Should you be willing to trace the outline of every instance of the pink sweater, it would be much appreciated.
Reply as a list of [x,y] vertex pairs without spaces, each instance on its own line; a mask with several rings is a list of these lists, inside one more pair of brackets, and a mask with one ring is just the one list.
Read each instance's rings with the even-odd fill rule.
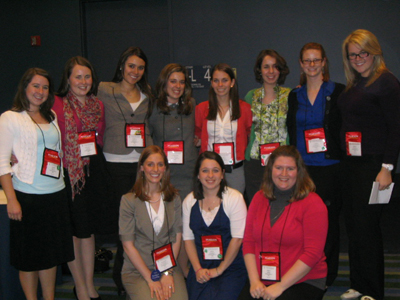
[[[254,197],[249,208],[246,223],[246,227],[243,242],[243,255],[250,253],[255,254],[257,268],[260,275],[260,252],[281,252],[281,276],[283,276],[294,264],[299,259],[311,268],[310,272],[303,277],[298,283],[311,279],[317,279],[326,277],[327,273],[327,266],[325,260],[324,249],[328,227],[328,223],[327,208],[319,196],[315,193],[310,193],[305,199],[294,202],[286,206],[284,211],[272,228],[270,224],[270,219],[269,200],[259,191]],[[264,284],[269,285],[275,282],[263,281]],[[261,233],[263,237],[261,245]]]
[[[238,126],[237,130],[235,148],[236,146],[236,156],[238,161],[241,161],[245,159],[245,151],[249,140],[250,130],[251,132],[252,119],[251,106],[247,103],[239,99],[239,101],[241,116],[238,120]],[[208,114],[209,110],[209,102],[205,101],[197,105],[195,111],[195,135],[201,139],[201,146],[200,153],[201,153],[207,150],[208,142],[208,137],[207,124],[208,120],[206,118]]]

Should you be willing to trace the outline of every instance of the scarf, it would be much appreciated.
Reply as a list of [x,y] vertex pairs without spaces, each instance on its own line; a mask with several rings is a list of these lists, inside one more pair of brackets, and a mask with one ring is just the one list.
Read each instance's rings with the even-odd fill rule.
[[78,142],[78,133],[76,121],[74,115],[74,110],[82,126],[82,131],[96,130],[102,114],[99,100],[94,95],[86,96],[85,106],[84,106],[70,90],[67,95],[63,99],[63,108],[65,120],[65,136],[64,141],[65,151],[64,151],[66,166],[69,175],[72,192],[72,199],[74,199],[75,195],[80,193],[85,184],[85,179],[84,166],[88,166],[90,162],[90,157],[81,157],[80,152],[80,148]]

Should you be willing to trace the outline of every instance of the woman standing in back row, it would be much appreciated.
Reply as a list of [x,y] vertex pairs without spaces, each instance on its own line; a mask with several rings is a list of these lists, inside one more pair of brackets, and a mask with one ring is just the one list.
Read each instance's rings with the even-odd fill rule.
[[341,155],[339,137],[341,122],[337,101],[340,94],[344,89],[344,85],[331,81],[329,74],[329,63],[324,48],[319,43],[307,43],[301,48],[299,61],[301,68],[300,83],[301,87],[293,90],[289,95],[289,108],[287,118],[287,125],[290,144],[296,146],[306,165],[309,173],[316,186],[316,191],[328,208],[329,226],[327,239],[325,247],[325,253],[328,267],[327,286],[331,286],[337,276],[339,260],[340,242],[340,233],[339,218],[342,202],[340,193],[341,189],[340,180],[339,159]]
[[[104,136],[104,153],[107,163],[107,169],[112,177],[116,193],[115,198],[115,210],[112,212],[115,217],[115,222],[111,226],[117,227],[117,221],[120,199],[125,194],[131,189],[135,182],[138,162],[140,155],[144,148],[152,144],[147,121],[147,116],[149,104],[152,96],[151,89],[147,81],[148,67],[148,62],[145,53],[138,47],[128,47],[121,55],[118,61],[114,77],[111,82],[101,82],[99,86],[98,97],[104,104],[105,109],[106,125]],[[123,251],[122,245],[119,241],[114,267],[113,277],[120,294],[124,291],[121,280],[122,258]]]
[[267,158],[278,146],[286,144],[287,133],[286,126],[286,118],[288,107],[288,95],[291,88],[281,87],[289,73],[289,69],[284,58],[275,51],[269,49],[260,51],[255,63],[254,70],[256,81],[262,84],[262,87],[249,91],[245,97],[245,101],[250,104],[253,116],[253,122],[251,130],[250,140],[246,150],[245,173],[246,179],[246,188],[247,202],[249,204],[256,193],[260,190],[265,166],[267,162]]
[[342,163],[343,189],[343,206],[345,214],[347,231],[349,239],[350,289],[340,297],[344,299],[355,299],[362,295],[362,300],[384,300],[384,262],[382,237],[380,225],[380,219],[382,211],[382,205],[368,205],[372,184],[375,180],[379,185],[380,191],[388,188],[392,182],[392,171],[397,160],[400,147],[400,84],[396,77],[388,70],[384,62],[381,47],[375,35],[366,30],[359,29],[353,32],[344,40],[342,48],[343,60],[347,82],[346,90],[339,98],[338,103],[342,116],[342,125],[340,135],[341,148],[346,154]]
[[197,137],[201,139],[201,146],[200,153],[207,151],[213,151],[219,154],[223,159],[225,166],[225,175],[229,186],[236,189],[243,194],[245,189],[245,180],[243,162],[245,158],[245,151],[248,141],[250,133],[252,121],[251,109],[249,104],[239,99],[237,83],[233,69],[227,64],[221,63],[214,66],[211,71],[211,85],[209,91],[209,100],[201,103],[196,108],[195,115],[195,133]]

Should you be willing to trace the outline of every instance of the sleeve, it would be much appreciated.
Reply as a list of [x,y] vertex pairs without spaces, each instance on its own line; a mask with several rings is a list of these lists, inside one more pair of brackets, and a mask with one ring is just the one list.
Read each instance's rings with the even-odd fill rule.
[[247,254],[248,253],[255,254],[255,249],[256,241],[253,234],[254,230],[253,228],[258,225],[254,223],[257,222],[257,216],[261,197],[262,198],[263,197],[262,192],[258,191],[255,195],[252,200],[248,210],[245,229],[243,240],[243,255]]
[[195,202],[195,199],[193,199],[193,193],[189,193],[183,202],[182,206],[183,220],[183,240],[194,240],[194,235],[192,231],[189,226],[190,220],[190,216],[191,210]]
[[400,138],[399,134],[400,130],[400,84],[396,77],[390,73],[381,75],[383,84],[380,87],[380,94],[379,96],[383,114],[387,129],[388,130],[383,161],[385,163],[395,164],[397,160],[400,147]]
[[181,199],[179,195],[177,195],[174,199],[174,213],[175,217],[174,221],[173,228],[175,235],[179,233],[182,233],[182,203]]
[[62,138],[63,140],[65,136],[65,118],[63,108],[63,101],[61,97],[57,96],[55,96],[55,100],[52,109],[55,113],[57,117],[57,123],[61,132]]
[[105,115],[105,111],[104,104],[100,101],[101,112],[101,116],[100,120],[98,124],[98,131],[97,142],[102,148],[103,146],[103,142],[104,134],[106,126]]
[[8,111],[0,116],[0,176],[11,173],[12,175],[12,169],[10,163],[13,145],[13,139],[15,135],[12,124],[13,124],[12,120],[8,116]]
[[132,193],[129,193],[122,196],[120,207],[119,222],[119,234],[121,242],[128,241],[134,241],[135,225],[135,214],[133,201],[133,197],[134,197]]
[[245,125],[246,131],[247,143],[248,141],[250,136],[252,124],[252,116],[251,107],[249,103],[244,102],[245,106],[246,107],[244,111],[245,111]]
[[203,118],[203,114],[202,105],[200,104],[195,107],[195,135],[199,138],[201,139],[202,133]]
[[303,214],[304,249],[303,254],[298,258],[307,265],[312,268],[319,262],[324,254],[324,250],[328,227],[328,221],[327,208],[319,196],[311,192],[307,198],[299,201],[307,201],[305,204]]
[[244,99],[246,103],[247,102],[250,105],[252,105],[253,99],[253,97],[255,89],[254,89],[250,91],[246,94],[246,95]]
[[295,125],[296,119],[296,110],[295,103],[297,100],[297,94],[294,89],[289,93],[288,100],[288,110],[287,114],[286,123],[289,140],[289,144],[292,145],[296,145],[297,136],[296,135],[296,123]]
[[230,221],[231,236],[234,238],[243,238],[245,229],[246,223],[247,210],[245,202],[241,193],[233,189],[228,188],[228,192],[223,196],[223,206],[224,210],[228,217]]

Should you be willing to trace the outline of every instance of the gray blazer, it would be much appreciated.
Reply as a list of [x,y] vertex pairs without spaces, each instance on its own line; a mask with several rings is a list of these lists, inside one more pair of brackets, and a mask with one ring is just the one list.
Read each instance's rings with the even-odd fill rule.
[[118,84],[113,82],[101,82],[98,89],[97,98],[103,102],[105,109],[106,128],[104,135],[104,144],[103,151],[110,154],[125,155],[130,154],[134,149],[138,152],[141,153],[144,148],[125,148],[125,122],[130,123],[145,123],[145,131],[146,147],[153,144],[150,133],[146,116],[148,109],[149,99],[147,98],[140,104],[134,112],[129,102],[122,94]]
[[[154,270],[154,265],[152,257],[153,243],[153,228],[146,206],[145,202],[136,197],[133,193],[123,195],[120,206],[119,229],[119,233],[121,241],[134,241],[135,246],[147,266],[150,270]],[[154,250],[168,243],[168,235],[171,243],[176,242],[176,233],[182,233],[181,200],[177,195],[172,202],[164,202],[166,215],[160,233],[157,235],[154,234]],[[128,256],[124,252],[124,263],[122,273],[133,273],[136,275],[140,275],[139,271],[133,265]]]

